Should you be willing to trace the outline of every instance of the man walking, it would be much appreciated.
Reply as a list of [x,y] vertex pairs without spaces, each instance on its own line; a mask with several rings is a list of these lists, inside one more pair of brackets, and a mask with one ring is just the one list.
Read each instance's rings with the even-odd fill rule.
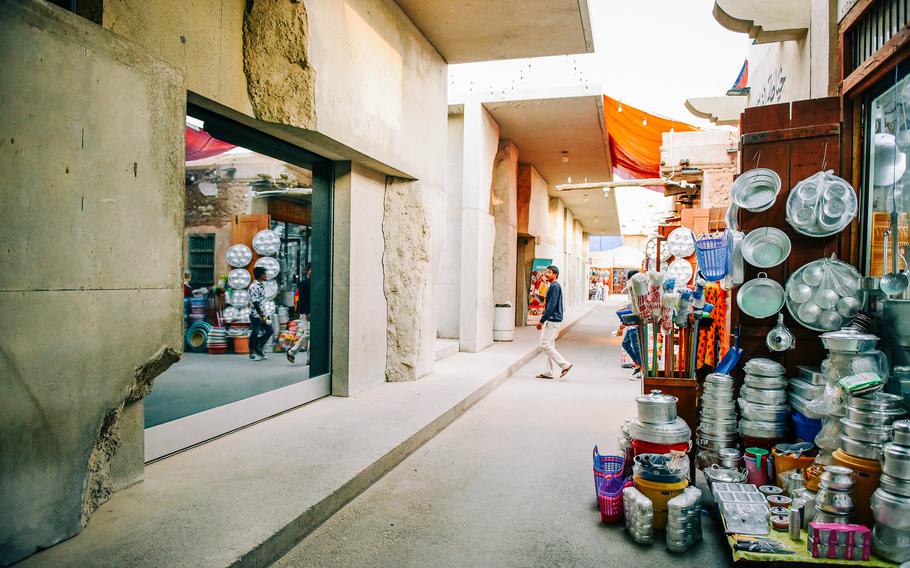
[[554,379],[558,368],[559,377],[563,379],[573,366],[556,350],[555,343],[559,330],[562,326],[564,309],[561,287],[557,281],[559,270],[556,266],[551,265],[545,270],[544,279],[550,283],[546,293],[545,304],[545,309],[536,329],[541,330],[540,347],[547,357],[547,369],[536,376],[539,378]]
[[255,361],[260,361],[267,358],[263,352],[263,347],[272,334],[272,328],[269,324],[263,308],[264,299],[264,287],[262,283],[267,279],[265,267],[255,267],[253,272],[254,282],[249,286],[250,300],[250,336],[249,340],[250,358]]

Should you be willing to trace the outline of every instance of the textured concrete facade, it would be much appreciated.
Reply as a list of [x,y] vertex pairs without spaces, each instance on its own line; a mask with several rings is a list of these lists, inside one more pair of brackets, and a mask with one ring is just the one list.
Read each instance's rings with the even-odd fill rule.
[[[0,73],[0,111],[6,127],[0,166],[5,175],[2,223],[3,263],[11,268],[0,277],[0,305],[7,317],[0,329],[0,408],[0,565],[74,535],[115,488],[131,483],[141,472],[141,464],[116,459],[124,440],[135,440],[136,420],[124,420],[124,412],[131,417],[156,376],[174,361],[181,346],[181,255],[183,228],[183,134],[185,90],[179,73],[88,21],[46,4],[0,1],[0,49],[6,55]],[[48,324],[54,326],[54,349],[35,339],[46,333]],[[78,85],[82,96],[76,97],[59,85]]]
[[502,140],[494,162],[492,189],[492,198],[495,229],[493,252],[493,298],[496,305],[509,303],[512,307],[509,321],[514,320],[516,275],[517,237],[517,224],[518,220],[517,207],[517,185],[519,148],[510,140]]

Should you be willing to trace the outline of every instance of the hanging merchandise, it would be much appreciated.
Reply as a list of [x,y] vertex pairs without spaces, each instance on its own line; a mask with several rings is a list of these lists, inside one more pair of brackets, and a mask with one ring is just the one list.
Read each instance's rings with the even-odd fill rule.
[[274,231],[266,229],[260,231],[255,234],[252,240],[253,249],[260,255],[265,256],[272,256],[278,253],[281,242],[279,235]]
[[251,282],[251,277],[249,271],[243,268],[235,268],[229,272],[227,282],[231,289],[244,289],[248,287]]
[[255,264],[256,268],[263,267],[266,271],[266,277],[270,280],[275,278],[279,273],[280,269],[280,265],[278,260],[272,257],[262,257],[257,260]]
[[246,290],[238,289],[240,290],[231,290],[228,298],[228,302],[235,308],[241,308],[245,307],[249,304],[250,298],[250,293]]
[[765,168],[755,168],[744,173],[735,180],[731,188],[731,197],[734,204],[738,207],[754,213],[766,211],[773,205],[781,188],[781,181],[779,176],[775,171]]
[[744,239],[742,245],[742,255],[745,261],[751,265],[760,268],[770,268],[781,264],[789,255],[791,251],[791,243],[785,232],[773,227],[763,227],[749,232]]
[[271,300],[267,300],[262,303],[263,314],[266,318],[276,313],[276,305],[274,301]]
[[253,253],[247,245],[240,244],[236,244],[227,249],[226,255],[226,259],[229,265],[236,268],[242,268],[248,265],[252,260]]
[[683,227],[678,227],[669,234],[666,241],[666,247],[671,254],[680,259],[690,257],[695,251],[695,235],[690,229]]
[[727,240],[731,237],[729,230],[721,234],[703,235],[696,240],[696,252],[699,272],[706,280],[715,281],[723,279],[729,271],[729,260]]
[[275,280],[271,279],[263,282],[263,293],[266,300],[272,300],[278,295],[279,289],[278,283]]
[[771,351],[780,352],[789,350],[795,348],[796,340],[794,334],[785,326],[783,311],[778,316],[777,325],[766,335],[766,345]]
[[757,319],[767,318],[779,312],[784,304],[784,290],[779,283],[767,277],[767,273],[761,272],[758,277],[747,282],[741,287],[737,294],[737,304],[743,313]]
[[207,338],[206,345],[209,354],[223,354],[227,352],[227,330],[223,327],[217,326],[213,326],[209,331]]
[[673,278],[675,281],[677,289],[686,287],[694,274],[694,270],[690,262],[684,258],[678,258],[670,263],[670,264],[666,271],[669,278]]
[[836,234],[845,228],[857,214],[858,204],[855,190],[849,183],[829,170],[817,173],[796,184],[789,194],[786,206],[786,219],[796,231],[811,237],[824,237]]
[[797,270],[788,278],[786,285],[786,306],[791,316],[804,327],[818,331],[831,331],[849,325],[858,313],[861,300],[860,291],[862,278],[859,273],[853,266],[837,260],[833,257],[810,262]]

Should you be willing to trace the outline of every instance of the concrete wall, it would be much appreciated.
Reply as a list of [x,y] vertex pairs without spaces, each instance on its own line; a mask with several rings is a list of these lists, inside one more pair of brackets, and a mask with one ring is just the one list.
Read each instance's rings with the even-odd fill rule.
[[490,212],[491,189],[494,160],[498,149],[499,126],[488,112],[476,100],[464,104],[464,132],[462,188],[462,236],[459,335],[461,351],[475,352],[492,345],[493,295],[492,291],[494,220]]
[[[5,316],[0,332],[0,556],[2,565],[76,534],[113,490],[136,480],[141,473],[141,445],[121,449],[121,440],[141,440],[141,420],[135,420],[136,402],[146,394],[153,378],[174,361],[182,343],[183,136],[185,89],[179,73],[95,24],[46,3],[0,1],[0,48],[5,58],[0,70],[0,114],[5,125],[0,167],[4,174],[4,206],[0,215],[1,260],[9,269],[0,274],[0,306]],[[131,451],[132,460],[116,460]]]
[[[420,334],[412,338],[417,344],[401,348],[418,352],[420,376],[431,369],[436,328],[434,302],[445,230],[444,206],[446,126],[446,63],[393,0],[309,0],[300,3],[233,0],[200,0],[190,3],[179,1],[104,0],[104,26],[143,45],[184,73],[188,90],[246,115],[299,128],[291,133],[295,141],[316,152],[331,155],[340,143],[362,157],[364,166],[379,163],[420,179],[420,194],[428,227],[427,254],[431,257],[425,280],[412,273],[411,282],[425,282],[423,290],[403,290],[404,299],[418,304]],[[377,292],[355,278],[349,282],[351,296],[369,297]],[[332,381],[349,381],[348,377],[336,371]],[[353,378],[353,388],[370,378]],[[360,362],[348,361],[347,369],[359,368]],[[334,333],[341,333],[339,322],[335,322]],[[336,341],[344,344],[347,338],[337,336]],[[344,385],[337,392],[352,390]],[[351,358],[364,356],[352,351]],[[378,362],[369,360],[370,369]]]

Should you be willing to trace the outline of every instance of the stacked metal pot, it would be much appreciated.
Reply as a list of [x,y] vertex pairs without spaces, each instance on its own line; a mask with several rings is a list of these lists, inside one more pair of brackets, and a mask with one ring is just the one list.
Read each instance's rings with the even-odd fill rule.
[[910,560],[910,420],[901,420],[893,423],[893,441],[883,445],[883,468],[879,487],[873,495],[871,502],[872,511],[876,522],[873,532],[873,545],[877,555],[893,562],[902,563]]
[[744,385],[740,390],[740,397],[738,401],[742,418],[739,423],[739,431],[742,437],[773,440],[783,438],[787,433],[790,408],[787,393],[788,381],[785,377],[785,368],[773,360],[762,358],[756,358],[748,361],[744,366],[745,374]]
[[698,542],[702,540],[703,536],[701,522],[702,494],[700,490],[694,487],[687,487],[683,493],[674,497],[668,501],[668,514],[666,530],[667,548],[672,552],[684,552]]
[[903,397],[881,392],[865,396],[850,396],[845,409],[845,416],[840,419],[841,430],[840,447],[843,452],[855,457],[870,460],[879,460],[884,446],[891,438],[892,423],[905,416],[903,405]]
[[689,442],[691,435],[691,430],[684,420],[677,416],[677,397],[663,394],[660,390],[652,390],[649,394],[636,397],[638,417],[629,421],[629,432],[634,445],[635,441],[639,441],[662,446],[670,446]]
[[646,496],[633,487],[626,487],[623,491],[623,502],[625,526],[634,541],[640,544],[649,544],[653,542],[654,526],[654,513],[652,501]]
[[823,523],[849,524],[853,515],[855,507],[851,494],[854,486],[854,473],[852,469],[842,466],[828,465],[820,476],[819,487],[815,500],[816,513],[813,521]]
[[738,440],[736,406],[734,399],[734,381],[730,375],[719,373],[712,373],[707,376],[704,385],[701,400],[699,422],[699,427],[696,433],[696,443],[699,449],[698,456],[698,465],[703,469],[716,465],[720,465],[720,450],[728,448],[736,448]]

